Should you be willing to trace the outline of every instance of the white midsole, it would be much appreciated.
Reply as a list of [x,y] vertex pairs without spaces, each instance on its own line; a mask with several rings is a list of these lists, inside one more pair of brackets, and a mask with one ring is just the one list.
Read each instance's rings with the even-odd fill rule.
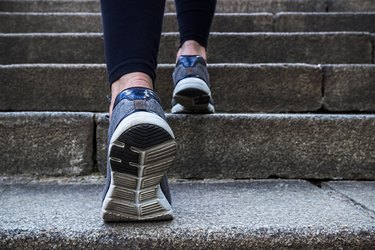
[[175,138],[172,130],[166,121],[162,118],[156,114],[144,111],[138,111],[128,116],[122,120],[114,132],[111,138],[109,147],[110,149],[113,143],[113,142],[117,140],[121,135],[124,132],[128,129],[134,126],[141,124],[152,124],[160,127],[167,131],[171,136],[173,139]]
[[206,93],[211,96],[211,92],[206,82],[199,78],[195,77],[189,77],[180,81],[175,87],[173,92],[173,96],[174,96],[181,91],[185,89],[197,89],[202,91]]
[[[176,104],[172,107],[171,112],[172,113],[188,112],[190,111],[194,112],[194,107],[190,110],[184,106],[180,104]],[[206,109],[203,110],[206,110],[208,112],[214,113],[215,111],[215,109],[213,105],[209,103],[209,105],[208,103]]]

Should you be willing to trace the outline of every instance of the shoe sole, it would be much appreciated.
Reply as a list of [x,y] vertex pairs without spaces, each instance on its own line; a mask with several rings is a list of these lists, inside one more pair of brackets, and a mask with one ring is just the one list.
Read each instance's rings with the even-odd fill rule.
[[105,222],[170,220],[173,219],[171,206],[162,191],[160,185],[160,181],[172,164],[175,158],[176,150],[176,144],[173,133],[167,122],[155,114],[147,112],[137,112],[130,115],[123,120],[116,129],[110,141],[109,150],[109,158],[111,170],[111,183],[104,199],[101,214]]
[[212,101],[211,92],[209,88],[205,82],[201,79],[196,77],[189,77],[180,81],[176,86],[173,93],[173,98],[176,103],[172,108],[171,113],[214,113],[215,111],[214,107],[211,103]]

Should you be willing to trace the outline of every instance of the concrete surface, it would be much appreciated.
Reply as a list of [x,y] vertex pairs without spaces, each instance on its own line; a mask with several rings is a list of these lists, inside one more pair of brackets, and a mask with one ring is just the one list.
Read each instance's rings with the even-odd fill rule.
[[[302,32],[345,31],[352,31],[375,32],[375,12],[345,12],[337,13],[315,12],[283,12],[274,14],[270,13],[216,13],[212,25],[211,32]],[[57,32],[101,32],[101,18],[99,13],[42,13],[38,12],[32,13],[28,12],[24,13],[16,12],[0,12],[0,21],[3,25],[0,26],[0,32],[5,33],[33,33],[44,32],[48,33]],[[164,19],[163,32],[178,32],[178,27],[175,13],[166,13]]]
[[[208,49],[210,53],[209,63],[299,63],[322,64],[346,63],[351,64],[372,63],[373,58],[372,38],[369,33],[357,32],[304,33],[217,33],[213,32],[210,37],[210,43]],[[104,63],[104,56],[102,34],[98,33],[40,33],[6,34],[2,33],[0,37],[0,59],[0,64],[33,63]],[[163,33],[159,53],[159,63],[174,63],[176,50],[179,45],[178,33]]]
[[[216,9],[217,12],[254,12],[277,11],[325,11],[326,7],[325,0],[298,0],[300,1],[292,0],[254,0],[250,1],[246,0],[219,0]],[[62,12],[66,11],[73,12],[97,12],[101,9],[97,0],[74,0],[58,1],[54,0],[50,1],[41,0],[37,1],[23,0],[2,0],[0,3],[0,11],[16,11],[23,12],[27,11],[42,12]],[[168,0],[166,3],[166,12],[175,11],[175,8],[173,0]]]
[[29,64],[27,65],[8,65],[0,66],[1,81],[0,88],[0,106],[2,111],[102,111],[108,111],[109,102],[107,96],[109,93],[109,88],[106,81],[106,71],[104,65],[82,64]]
[[328,189],[329,188],[334,190],[334,191],[343,195],[348,199],[350,199],[355,205],[361,205],[365,209],[371,212],[370,214],[375,218],[375,181],[341,181],[339,182],[328,182],[324,183],[323,187]]
[[[342,112],[361,111],[375,111],[374,88],[374,74],[375,66],[370,64],[352,65],[320,65],[292,64],[210,64],[209,69],[211,77],[212,90],[217,112],[311,112],[321,109],[324,100],[324,109],[328,111],[338,111]],[[0,66],[0,73],[2,77],[0,88],[0,110],[5,111],[83,111],[106,112],[108,107],[105,65],[101,64],[34,64],[22,65],[6,65]],[[160,64],[157,72],[156,89],[162,101],[163,107],[168,110],[171,106],[170,102],[172,94],[172,82],[171,77],[174,65]],[[77,91],[78,84],[82,87],[82,91]],[[323,74],[325,83],[322,85]]]
[[328,12],[347,11],[351,11],[349,10],[356,11],[366,11],[364,12],[371,11],[375,11],[375,2],[372,0],[328,0],[326,1],[327,5],[327,10]]
[[0,11],[21,12],[100,12],[100,5],[98,0],[70,0],[65,1],[53,0],[49,1],[49,0],[0,0]]
[[[322,72],[318,66],[302,64],[267,64],[263,65],[235,64],[210,64],[209,68],[212,86],[212,91],[217,111],[226,112],[299,112],[318,110],[322,104]],[[34,64],[32,65],[12,65],[0,66],[0,72],[2,79],[0,86],[0,109],[17,111],[28,110],[92,111],[107,112],[109,103],[106,97],[109,91],[106,82],[105,65],[80,64],[76,65],[56,64],[42,65]],[[173,88],[172,77],[173,65],[159,65],[157,72],[156,88],[165,109],[170,109]],[[82,87],[80,91],[76,91],[78,86]]]
[[17,113],[0,113],[0,175],[75,175],[90,174],[93,170],[93,151],[94,133],[93,114],[87,113],[65,113],[35,112],[31,113],[25,112]]
[[[99,13],[41,13],[37,12],[33,13],[7,12],[2,12],[0,15],[0,22],[3,24],[0,28],[0,32],[7,33],[58,32],[101,32],[101,17]],[[217,13],[214,18],[211,31],[216,32],[273,32],[273,16],[271,13],[245,14],[233,13],[235,14],[229,14]],[[163,31],[166,32],[178,32],[176,13],[167,13],[164,18]]]
[[0,217],[0,249],[10,249],[89,248],[101,249],[116,248],[146,249],[247,249],[251,248],[270,249],[286,248],[291,249],[370,249],[375,239],[375,219],[333,193],[329,195],[322,190],[304,181],[280,180],[263,180],[259,181],[227,181],[175,182],[171,186],[175,219],[170,222],[104,224],[100,217],[100,199],[101,185],[58,185],[54,184],[0,185],[1,196]]
[[358,65],[331,65],[333,66],[326,65],[325,67],[324,96],[324,109],[330,111],[375,111],[375,65],[368,65],[363,67]]
[[[171,176],[179,178],[266,178],[273,177],[319,179],[375,179],[375,170],[374,166],[375,156],[374,150],[375,115],[340,115],[300,114],[216,114],[214,115],[168,115],[168,121],[172,128],[176,137],[178,145],[178,153],[176,162],[170,171]],[[105,150],[107,124],[103,115],[97,114],[97,159],[100,171],[105,172]]]
[[[299,64],[211,64],[209,68],[211,86],[216,112],[298,112],[315,111],[321,108],[322,102],[322,74],[319,66],[315,65]],[[163,67],[156,73],[159,73],[156,84],[156,89],[160,96],[164,107],[171,108],[171,97],[173,93],[173,85],[171,81],[172,70]]]
[[[375,3],[371,0],[289,0],[254,0],[250,1],[246,0],[219,0],[217,6],[216,12],[280,12],[316,12],[359,11],[375,11]],[[62,1],[56,0],[0,0],[0,11],[33,12],[100,12],[100,7],[98,0],[66,0]],[[175,10],[174,4],[173,0],[168,0],[166,3],[166,11],[170,12]]]
[[275,17],[275,32],[295,32],[338,31],[360,31],[375,32],[375,12],[365,12],[361,13],[355,12],[331,13],[277,13]]
[[101,25],[101,13],[55,13],[25,12],[2,12],[0,15],[0,21],[2,24],[0,28],[0,32],[5,33],[19,33],[58,32],[102,32]]

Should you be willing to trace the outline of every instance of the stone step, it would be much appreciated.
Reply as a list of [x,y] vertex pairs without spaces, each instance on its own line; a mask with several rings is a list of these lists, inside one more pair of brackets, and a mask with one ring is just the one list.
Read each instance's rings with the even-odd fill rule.
[[[306,32],[333,31],[354,31],[375,32],[375,12],[357,13],[300,13],[278,13],[274,15],[271,13],[219,13],[215,15],[211,31],[216,32]],[[4,33],[61,32],[101,32],[101,18],[99,13],[22,13],[2,12],[0,15],[0,21],[3,25],[0,26],[0,32]],[[165,13],[163,32],[174,32],[178,31],[178,27],[175,13]]]
[[[373,0],[250,0],[219,0],[216,9],[217,12],[280,12],[309,12],[344,11],[375,11],[375,4]],[[0,0],[0,11],[23,12],[99,12],[100,8],[99,1],[95,0]],[[175,11],[174,2],[173,0],[168,0],[166,3],[166,11],[170,12]]]
[[[212,92],[217,112],[315,112],[319,111],[338,112],[375,112],[375,64],[359,65],[318,65],[296,64],[210,64],[209,68],[212,86]],[[2,80],[0,86],[0,111],[81,111],[104,112],[108,110],[106,75],[105,64],[22,64],[20,65],[6,65],[0,66],[0,73]],[[161,98],[163,106],[166,110],[170,109],[170,102],[173,90],[171,77],[174,66],[161,64],[157,71],[156,89]],[[81,90],[77,91],[78,84]]]
[[73,248],[88,249],[264,249],[372,249],[375,238],[375,182],[323,182],[321,188],[302,180],[212,181],[213,180],[172,182],[171,187],[175,220],[167,222],[141,223],[118,223],[104,224],[100,217],[101,202],[99,197],[103,184],[75,184],[57,180],[57,182],[44,182],[24,184],[0,184],[1,199],[0,214],[0,249],[69,249]]
[[[346,63],[350,64],[367,63],[373,63],[373,38],[370,33],[362,32],[318,32],[314,33],[212,33],[208,49],[210,57],[209,63],[300,63],[323,64]],[[21,33],[17,34],[0,34],[0,64],[37,63],[104,63],[104,58],[102,34],[98,33]],[[176,50],[179,44],[178,33],[163,33],[161,40],[161,45],[159,53],[159,63],[174,63]]]
[[277,13],[274,18],[275,20],[274,26],[274,30],[278,32],[305,32],[328,31],[362,31],[375,32],[375,13],[373,12],[351,13],[347,12],[317,13],[297,13]]
[[[320,114],[226,114],[204,115],[169,115],[168,120],[177,138],[178,148],[177,160],[168,175],[177,178],[228,178],[235,179],[280,177],[285,178],[324,179],[348,179],[371,180],[375,179],[374,156],[373,150],[375,146],[373,138],[375,131],[375,115],[339,114],[334,115]],[[86,175],[96,171],[105,172],[105,153],[108,123],[103,114],[84,113],[24,112],[0,113],[0,168],[0,175],[36,175],[59,176]]]
[[[0,22],[4,24],[0,28],[0,32],[5,33],[52,32],[101,32],[101,17],[99,13],[24,13],[0,12]],[[273,14],[269,13],[260,13],[246,14],[238,13],[230,14],[218,13],[215,16],[211,30],[219,32],[273,32]],[[177,32],[178,28],[176,14],[172,13],[166,13],[164,18],[163,31],[166,32]],[[366,16],[360,20],[366,22]],[[362,29],[359,31],[370,31]]]

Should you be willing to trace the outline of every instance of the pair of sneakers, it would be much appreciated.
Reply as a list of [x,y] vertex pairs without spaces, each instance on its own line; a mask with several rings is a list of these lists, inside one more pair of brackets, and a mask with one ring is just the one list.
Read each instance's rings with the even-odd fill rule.
[[[158,96],[153,90],[145,88],[130,88],[121,92],[116,98],[113,110],[108,133],[108,153],[106,181],[102,198],[102,217],[106,222],[168,220],[173,219],[171,204],[171,198],[166,173],[173,163],[177,149],[174,135],[166,120],[165,115]],[[214,113],[214,108],[210,90],[209,77],[205,60],[199,56],[181,56],[178,60],[173,75],[174,89],[172,101],[172,113]]]

